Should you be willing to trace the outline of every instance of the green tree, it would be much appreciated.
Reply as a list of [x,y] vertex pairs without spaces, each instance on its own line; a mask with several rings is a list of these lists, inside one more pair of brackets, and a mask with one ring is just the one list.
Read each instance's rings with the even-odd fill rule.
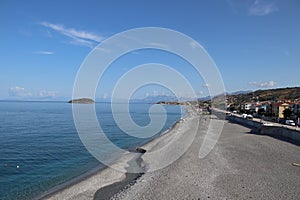
[[292,113],[292,111],[288,108],[283,111],[284,119],[286,119],[290,118],[290,117]]
[[229,108],[229,112],[230,111],[238,110],[238,106],[235,104],[231,104]]
[[264,108],[260,108],[258,111],[258,115],[261,115],[259,116],[264,115],[265,115],[265,111],[266,112]]

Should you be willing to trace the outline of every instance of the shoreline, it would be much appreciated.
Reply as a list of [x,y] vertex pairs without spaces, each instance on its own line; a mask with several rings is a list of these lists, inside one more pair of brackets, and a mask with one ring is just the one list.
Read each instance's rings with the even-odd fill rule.
[[106,169],[108,167],[104,165],[105,166],[99,166],[92,169],[86,172],[85,173],[78,176],[69,180],[64,183],[58,185],[52,188],[46,192],[34,198],[34,200],[41,200],[50,198],[53,195],[63,190],[69,188],[67,187],[71,187],[74,185],[84,180],[89,178],[89,177],[93,176],[101,171]]
[[[98,189],[94,195],[93,199],[96,200],[100,200],[109,199],[114,196],[114,195],[120,191],[127,187],[126,186],[134,184],[135,181],[141,177],[144,173],[130,173],[126,172],[125,174],[125,178],[123,180],[119,181]],[[141,156],[143,155],[140,155],[133,159],[128,162],[129,166],[134,165],[136,165],[140,167],[142,166],[142,160]]]
[[[80,198],[95,199],[107,199],[117,193],[121,190],[127,185],[132,183],[143,175],[143,173],[128,173],[120,172],[111,168],[107,166],[101,166],[91,170],[87,172],[60,185],[56,186],[45,193],[33,199],[51,200],[56,199],[76,199]],[[184,116],[179,119],[169,128],[156,137],[152,138],[151,140],[141,144],[140,147],[144,148],[148,148],[155,145],[158,142],[166,137],[182,122],[189,116],[194,112],[190,106],[185,106],[185,112]],[[133,163],[137,163],[140,168],[144,164],[142,158],[143,154],[136,156],[132,156],[125,154],[118,159],[112,166],[122,163],[129,167]]]
[[[95,194],[93,200],[99,200],[110,199],[123,190],[135,184],[135,182],[145,174],[146,173],[127,173],[129,172],[125,173],[126,177],[122,180],[118,182],[116,182],[112,184],[99,189]],[[185,119],[192,115],[195,111],[194,112],[190,106],[189,107],[185,107],[185,115],[175,122],[172,126],[157,137],[156,137],[142,145],[141,148],[145,149],[150,150],[154,147],[161,141],[165,139],[165,137],[170,137],[170,135],[175,128],[180,125],[180,123],[185,121]],[[131,162],[136,162],[139,167],[146,167],[141,165],[147,165],[144,163],[143,156],[145,154],[140,154],[137,158],[130,161],[128,162],[129,166]]]

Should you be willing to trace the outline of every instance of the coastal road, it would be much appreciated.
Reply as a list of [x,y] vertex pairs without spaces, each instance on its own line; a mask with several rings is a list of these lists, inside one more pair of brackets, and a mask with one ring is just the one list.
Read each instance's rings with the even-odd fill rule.
[[295,163],[300,163],[300,146],[291,142],[273,138],[269,136],[259,135],[252,133],[250,129],[237,124],[226,122],[222,133],[217,144],[211,153],[203,159],[198,158],[199,149],[203,139],[207,126],[207,120],[201,120],[201,127],[194,142],[182,157],[169,166],[161,170],[145,174],[137,180],[135,184],[121,191],[112,198],[117,199],[211,199],[300,199],[300,167],[292,165]]

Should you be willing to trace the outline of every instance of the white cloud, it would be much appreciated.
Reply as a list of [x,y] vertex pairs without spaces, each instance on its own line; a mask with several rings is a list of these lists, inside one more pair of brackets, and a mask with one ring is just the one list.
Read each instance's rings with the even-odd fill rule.
[[152,96],[159,96],[160,95],[158,91],[156,90],[154,90]]
[[58,92],[54,91],[52,91],[40,90],[40,91],[36,93],[36,92],[33,93],[22,87],[16,86],[14,87],[9,88],[8,93],[10,97],[23,97],[23,98],[27,97],[34,98],[38,98],[42,97],[44,98],[49,97],[51,98],[57,96]]
[[50,91],[43,90],[39,91],[39,95],[38,93],[39,97],[55,97],[56,96],[58,92],[54,91]]
[[54,52],[48,51],[36,51],[38,52],[34,52],[34,54],[46,55],[50,55],[54,54]]
[[73,44],[85,46],[87,46],[91,48],[93,47],[95,43],[97,43],[101,42],[104,38],[104,37],[97,35],[93,33],[81,30],[77,30],[73,28],[67,28],[62,25],[50,23],[48,22],[43,22],[39,24],[55,31],[72,39],[70,43]]
[[211,87],[210,86],[207,82],[206,84],[203,84],[202,87],[207,88]]
[[91,41],[78,38],[72,38],[74,39],[69,42],[69,43],[74,45],[85,46],[91,48],[93,48],[95,44],[95,43]]
[[192,48],[196,48],[197,47],[197,43],[193,41],[194,42],[190,42],[189,44]]
[[105,53],[111,53],[111,49],[106,49],[98,46],[97,48],[96,46],[96,49]]
[[256,86],[263,88],[274,87],[276,84],[276,82],[272,81],[268,81],[264,82],[260,81],[261,82],[252,82],[248,83],[251,85]]
[[203,46],[198,43],[199,42],[193,41],[188,44],[194,49],[198,47],[204,48],[203,47]]
[[32,95],[32,93],[25,90],[25,88],[17,86],[9,88],[9,91],[8,92],[9,96],[14,97],[31,97]]
[[53,37],[51,32],[48,30],[46,30],[46,33],[48,37],[52,38]]
[[101,98],[103,99],[107,99],[108,98],[108,94],[106,93],[104,93]]
[[271,13],[279,10],[277,6],[275,4],[266,2],[266,1],[259,0],[255,0],[255,2],[250,6],[249,11],[248,9],[250,15],[258,16],[262,16],[267,15]]
[[149,42],[151,43],[144,43],[147,45],[153,46],[157,48],[161,48],[165,49],[169,48],[169,46],[165,44],[153,42]]

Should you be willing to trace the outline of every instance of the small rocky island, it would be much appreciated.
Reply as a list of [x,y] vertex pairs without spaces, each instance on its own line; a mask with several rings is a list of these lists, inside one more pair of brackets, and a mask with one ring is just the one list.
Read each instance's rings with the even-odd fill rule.
[[96,102],[94,100],[87,98],[81,98],[79,99],[74,99],[67,102],[69,103],[84,104],[93,104]]

